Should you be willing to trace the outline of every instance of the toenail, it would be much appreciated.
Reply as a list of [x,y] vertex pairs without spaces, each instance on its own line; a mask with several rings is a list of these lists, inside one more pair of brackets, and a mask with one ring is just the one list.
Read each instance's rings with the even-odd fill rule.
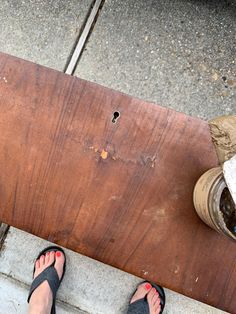
[[50,252],[47,252],[46,254],[47,256],[50,255]]
[[56,252],[56,256],[59,257],[61,256],[61,253],[60,252]]
[[145,286],[145,288],[146,290],[150,290],[151,286],[148,282]]

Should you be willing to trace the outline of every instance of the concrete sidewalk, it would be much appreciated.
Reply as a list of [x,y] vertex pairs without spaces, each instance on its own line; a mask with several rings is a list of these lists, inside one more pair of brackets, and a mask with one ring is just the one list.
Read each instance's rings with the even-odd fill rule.
[[[193,115],[208,119],[217,115],[235,113],[236,91],[236,62],[235,57],[236,37],[236,3],[232,1],[190,1],[178,0],[142,1],[106,0],[77,67],[75,74],[81,77],[175,109]],[[0,39],[1,51],[15,55],[61,71],[64,69],[76,40],[88,15],[93,0],[74,0],[64,1],[30,0],[20,1],[5,0],[0,3]],[[130,296],[141,279],[68,250],[66,250],[68,257],[68,271],[59,293],[59,313],[94,313],[113,314],[125,313]],[[48,242],[11,227],[0,253],[0,313],[27,313],[27,293],[31,279],[34,259],[40,250],[48,245]],[[165,313],[190,313],[199,314],[223,312],[175,293],[167,289],[167,304]]]

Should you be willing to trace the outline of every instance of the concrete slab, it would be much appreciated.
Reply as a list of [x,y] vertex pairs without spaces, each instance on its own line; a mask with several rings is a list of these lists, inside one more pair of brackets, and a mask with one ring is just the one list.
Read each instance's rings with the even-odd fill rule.
[[70,54],[75,41],[85,20],[93,0],[75,0],[65,1],[57,0],[48,2],[47,0],[27,0],[23,1],[13,0],[3,0],[0,4],[0,50],[7,53],[59,70],[63,70]]
[[[8,313],[12,314],[17,313],[28,313],[28,304],[26,303],[26,299],[28,291],[28,287],[23,284],[4,275],[0,274],[0,314],[4,314]],[[81,311],[70,306],[71,305],[60,303],[62,302],[57,302],[57,314],[86,314],[86,312]]]
[[99,83],[124,92],[189,114],[207,119],[220,115],[235,113],[236,91],[236,2],[232,0],[226,1],[213,1],[205,0],[201,1],[167,0],[154,1],[150,0],[111,0],[107,0],[104,5],[76,71],[76,75],[82,78]]
[[[141,280],[141,279],[76,253],[66,249],[67,259],[67,271],[61,287],[58,293],[58,300],[92,314],[113,314],[126,313],[127,304],[136,286]],[[37,256],[39,251],[51,244],[51,243],[14,228],[11,228],[0,253],[0,273],[4,276],[20,282],[25,286],[29,286],[31,282],[34,258]],[[175,293],[166,289],[167,299],[167,304],[165,313],[174,314],[186,313],[203,314],[217,314],[223,312]],[[11,294],[14,295],[14,290],[11,292],[7,291],[5,296],[11,300]],[[25,297],[17,303],[26,303],[27,293],[25,292]]]

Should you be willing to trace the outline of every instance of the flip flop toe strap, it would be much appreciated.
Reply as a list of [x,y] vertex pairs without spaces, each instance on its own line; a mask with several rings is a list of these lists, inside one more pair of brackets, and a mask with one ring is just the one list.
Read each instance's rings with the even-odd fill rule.
[[54,266],[52,266],[52,265],[48,267],[34,279],[32,283],[27,301],[29,302],[32,294],[37,287],[39,287],[40,284],[46,280],[48,283],[52,292],[53,296],[53,300],[55,300],[57,290],[58,290],[60,283],[60,281],[56,270]]

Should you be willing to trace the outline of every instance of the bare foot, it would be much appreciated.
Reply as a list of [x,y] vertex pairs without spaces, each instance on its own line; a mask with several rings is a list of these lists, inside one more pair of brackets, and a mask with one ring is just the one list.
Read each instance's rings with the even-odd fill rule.
[[147,282],[139,285],[136,292],[135,293],[130,302],[130,304],[140,299],[142,299],[146,296],[147,296],[147,300],[149,307],[150,314],[159,314],[161,310],[160,299],[159,295],[155,288],[151,288],[153,287],[148,283]]
[[[52,305],[52,294],[51,290],[47,281],[44,281],[40,286],[35,289],[31,296],[29,304],[29,314],[50,314]],[[39,259],[35,263],[35,268],[34,279],[45,269],[49,266],[55,261],[54,266],[57,272],[60,280],[63,273],[63,268],[65,260],[64,254],[59,251],[56,252],[52,251],[46,253],[46,255],[41,255]]]

